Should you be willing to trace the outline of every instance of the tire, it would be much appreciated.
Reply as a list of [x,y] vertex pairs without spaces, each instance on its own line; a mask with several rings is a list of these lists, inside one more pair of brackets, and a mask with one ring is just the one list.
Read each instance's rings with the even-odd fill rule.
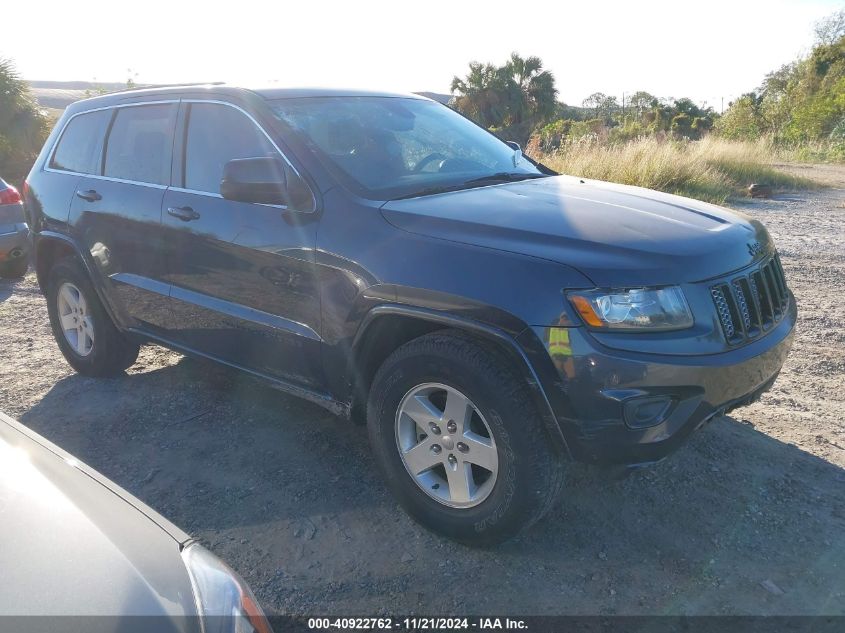
[[[49,274],[46,290],[46,295],[49,317],[54,336],[65,359],[79,374],[95,377],[112,377],[120,375],[136,361],[139,351],[139,345],[129,340],[119,332],[101,303],[86,273],[76,258],[70,257],[61,260],[54,265]],[[78,330],[74,345],[63,328],[61,310],[65,313],[75,298],[79,312],[68,313],[66,317],[75,318],[85,332],[81,346],[79,340],[81,336]],[[68,290],[73,298],[60,304],[59,293]]]
[[[535,405],[523,381],[513,369],[509,358],[492,346],[455,331],[446,330],[420,337],[398,348],[380,367],[373,381],[368,400],[368,432],[374,456],[390,489],[404,509],[424,527],[467,545],[491,546],[515,536],[542,517],[561,493],[566,459],[551,445]],[[465,396],[470,404],[464,430],[443,427],[452,416],[445,415],[450,396]],[[418,420],[432,413],[444,412],[425,440]],[[451,475],[470,472],[471,484],[452,486]],[[444,456],[446,461],[415,476],[411,473]],[[481,456],[477,463],[495,463],[495,473],[475,465],[465,465]],[[409,446],[429,451],[416,454],[424,461],[417,463]],[[423,414],[418,413],[415,401],[426,403]],[[475,489],[478,498],[469,498],[465,491]],[[473,440],[460,446],[461,435]],[[472,454],[481,441],[483,452]],[[464,408],[452,407],[452,414]],[[439,443],[437,453],[431,443]]]
[[5,278],[20,278],[24,277],[28,269],[28,257],[21,257],[21,258],[1,264],[0,265],[0,277]]

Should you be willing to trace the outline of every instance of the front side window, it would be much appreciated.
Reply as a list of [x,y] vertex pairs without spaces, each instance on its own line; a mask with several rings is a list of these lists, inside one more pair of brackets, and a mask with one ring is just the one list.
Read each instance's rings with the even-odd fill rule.
[[270,103],[274,113],[334,175],[357,194],[374,199],[388,199],[432,192],[444,189],[477,186],[479,178],[517,179],[539,177],[544,174],[505,143],[452,110],[438,103],[422,99],[391,97],[341,97],[281,98]]
[[104,167],[104,176],[137,182],[164,185],[169,184],[171,165],[172,137],[176,111],[176,104],[162,104],[124,107],[118,109],[107,140]]
[[51,168],[86,174],[99,174],[100,170],[97,162],[100,156],[100,152],[106,127],[111,116],[111,110],[100,110],[93,112],[81,114],[73,117],[64,129],[50,163]]
[[254,123],[242,113],[231,107],[219,104],[193,103],[190,108],[185,148],[184,188],[195,191],[219,194],[221,181],[225,164],[234,159],[278,156],[276,149]]

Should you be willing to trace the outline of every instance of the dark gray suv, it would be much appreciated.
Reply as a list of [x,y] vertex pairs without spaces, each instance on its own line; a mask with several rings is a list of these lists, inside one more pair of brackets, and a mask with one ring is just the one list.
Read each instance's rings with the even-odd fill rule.
[[333,90],[278,89],[252,90],[222,86],[193,86],[124,92],[75,103],[62,116],[28,177],[25,203],[35,246],[34,263],[60,349],[76,371],[97,377],[120,373],[134,362],[141,342],[152,342],[231,365],[368,426],[373,453],[398,501],[422,524],[463,542],[490,544],[510,537],[542,516],[561,488],[567,461],[642,463],[662,458],[704,421],[752,399],[772,384],[790,348],[797,309],[772,241],[761,223],[720,207],[647,190],[557,175],[443,105],[418,96]]

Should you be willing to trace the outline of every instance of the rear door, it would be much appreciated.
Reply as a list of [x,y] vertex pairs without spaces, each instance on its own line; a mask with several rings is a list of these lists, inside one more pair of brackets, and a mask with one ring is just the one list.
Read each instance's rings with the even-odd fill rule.
[[219,195],[224,164],[233,159],[282,155],[279,150],[251,115],[234,105],[217,102],[185,102],[177,139],[178,157],[174,186],[165,193],[163,221],[167,245],[167,262],[175,324],[170,336],[176,342],[193,350],[239,366],[308,387],[320,386],[323,382],[320,360],[320,309],[315,269],[315,249],[318,214],[301,213],[276,206],[230,201]]
[[44,166],[44,173],[31,173],[27,180],[32,193],[28,201],[28,217],[34,229],[65,229],[71,204],[74,199],[78,183],[83,175],[99,174],[104,139],[112,114],[111,110],[101,109],[72,115],[65,124],[49,159]]
[[83,177],[78,183],[71,207],[70,220],[78,239],[91,254],[104,279],[109,298],[123,326],[155,331],[165,329],[170,321],[169,286],[165,279],[166,268],[161,236],[162,200],[170,179],[173,139],[178,101],[164,103],[136,104],[117,107],[112,110],[103,153],[95,174]]

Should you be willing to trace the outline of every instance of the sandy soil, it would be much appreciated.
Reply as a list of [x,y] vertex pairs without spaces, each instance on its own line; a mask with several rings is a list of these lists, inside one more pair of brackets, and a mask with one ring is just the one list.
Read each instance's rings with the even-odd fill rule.
[[845,612],[845,307],[845,169],[790,167],[803,172],[819,170],[835,189],[780,196],[776,200],[736,205],[767,224],[779,246],[788,281],[798,298],[800,316],[794,349],[775,387],[759,402],[709,424],[667,461],[622,478],[594,468],[573,466],[562,499],[547,518],[518,540],[489,551],[472,550],[431,535],[410,521],[387,493],[372,466],[364,430],[337,419],[317,407],[282,394],[241,375],[149,345],[125,378],[98,381],[74,375],[60,356],[49,329],[45,305],[32,274],[20,282],[0,281],[0,408],[92,465],[203,541],[245,577],[269,611],[302,614],[454,613],[575,614],[841,614]]

